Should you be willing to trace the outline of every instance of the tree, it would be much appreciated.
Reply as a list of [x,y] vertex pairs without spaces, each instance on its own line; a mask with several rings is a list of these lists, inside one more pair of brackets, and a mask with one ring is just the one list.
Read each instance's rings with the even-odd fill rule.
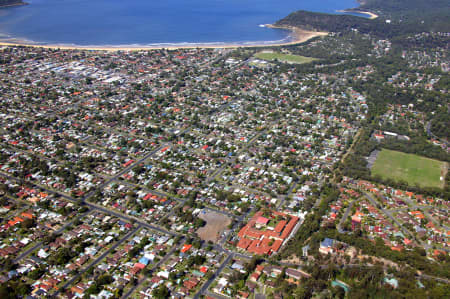
[[112,276],[108,274],[103,274],[105,275],[100,275],[97,279],[97,284],[103,286],[101,285],[105,285],[111,283],[113,280]]
[[158,299],[163,299],[168,298],[170,293],[168,288],[163,284],[161,285],[152,292],[153,296]]

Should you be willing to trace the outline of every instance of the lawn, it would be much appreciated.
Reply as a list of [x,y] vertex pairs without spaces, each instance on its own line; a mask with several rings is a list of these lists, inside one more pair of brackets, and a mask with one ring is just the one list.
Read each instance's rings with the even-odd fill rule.
[[276,59],[280,61],[299,64],[308,63],[317,60],[316,58],[307,57],[298,55],[286,54],[275,52],[260,52],[255,54],[255,57],[264,60],[271,61]]
[[373,175],[379,175],[383,178],[389,178],[397,181],[401,180],[406,181],[409,185],[413,185],[417,184],[422,187],[432,187],[443,188],[443,181],[440,181],[441,171],[447,163],[427,158],[416,155],[383,149],[378,155],[376,160],[371,170]]

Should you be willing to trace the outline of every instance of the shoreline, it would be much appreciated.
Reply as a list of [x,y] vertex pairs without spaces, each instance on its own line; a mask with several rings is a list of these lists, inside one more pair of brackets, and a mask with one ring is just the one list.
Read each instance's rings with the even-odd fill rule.
[[352,9],[336,10],[336,12],[347,13],[357,13],[362,14],[369,15],[369,19],[373,20],[379,17],[377,14],[373,13],[374,12],[360,10],[356,8],[357,9]]
[[22,40],[16,40],[12,39],[8,40],[0,40],[0,46],[21,47],[28,47],[48,49],[75,50],[98,51],[135,51],[154,50],[165,49],[169,50],[186,49],[217,49],[250,48],[273,47],[293,45],[303,43],[313,38],[326,35],[329,33],[327,32],[319,32],[303,30],[299,28],[286,26],[277,26],[270,24],[263,25],[268,28],[288,30],[290,31],[291,41],[281,43],[265,44],[235,44],[231,42],[226,44],[212,45],[207,43],[203,44],[199,43],[194,45],[176,45],[176,44],[164,46],[145,46],[135,45],[137,46],[127,45],[110,46],[94,45],[91,46],[54,44],[35,44]]
[[294,41],[287,43],[283,44],[286,45],[300,43],[306,42],[307,41],[312,38],[317,37],[328,35],[328,32],[316,31],[311,31],[302,29],[297,27],[289,26],[279,26],[271,24],[266,24],[265,27],[274,29],[278,29],[289,30],[293,36],[294,40]]
[[0,5],[0,9],[4,8],[8,8],[12,7],[21,6],[27,5],[30,3],[22,2],[21,3],[17,3],[2,5]]

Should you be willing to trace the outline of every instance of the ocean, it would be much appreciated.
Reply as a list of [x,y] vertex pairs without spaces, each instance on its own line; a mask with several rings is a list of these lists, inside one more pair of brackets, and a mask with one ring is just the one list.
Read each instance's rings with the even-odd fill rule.
[[16,39],[38,44],[120,46],[152,46],[209,44],[213,45],[228,44],[265,44],[286,42],[290,39],[288,31],[284,30],[267,28],[259,25],[272,23],[297,10],[306,10],[318,12],[334,13],[338,10],[357,7],[357,2],[352,0],[232,0],[166,0],[162,1],[144,0],[25,0],[30,5],[5,8],[0,8],[0,39]]

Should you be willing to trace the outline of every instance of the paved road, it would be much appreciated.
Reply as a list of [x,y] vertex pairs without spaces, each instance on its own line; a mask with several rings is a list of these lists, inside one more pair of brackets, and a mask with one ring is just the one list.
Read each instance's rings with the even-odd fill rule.
[[169,198],[172,200],[179,201],[181,200],[167,193],[156,190],[150,189],[144,186],[137,184],[132,183],[128,181],[116,179],[116,182],[120,184],[126,185],[133,188],[138,187],[147,192],[162,197]]
[[[178,234],[168,231],[162,228],[155,225],[151,225],[137,218],[123,214],[114,210],[106,208],[97,204],[89,202],[85,202],[81,204],[91,208],[91,209],[103,212],[103,213],[112,215],[130,222],[135,222],[147,228],[163,233],[175,236],[178,236]],[[27,182],[35,187],[46,191],[46,192],[60,196],[72,202],[76,202],[78,201],[64,194],[47,188],[36,184],[31,182]],[[20,180],[14,177],[9,176],[2,173],[0,173],[3,176],[15,181],[20,182]]]
[[222,173],[228,165],[226,162],[223,162],[221,166],[217,169],[206,179],[206,183],[209,183]]
[[350,212],[354,203],[358,200],[356,199],[352,201],[347,208],[343,216],[338,224],[337,228],[339,233],[345,233],[347,232],[342,229],[343,222],[344,223],[348,216],[348,215]]
[[[450,284],[450,280],[443,278],[429,275],[420,273],[416,273],[416,275],[418,278],[422,278],[430,280],[435,280],[444,283]],[[365,268],[378,267],[375,265],[371,265],[351,264],[347,264],[342,266],[344,268]],[[328,265],[324,265],[320,267],[327,268],[330,266]],[[389,268],[387,267],[383,267],[384,270],[386,270]]]
[[169,143],[165,143],[156,148],[144,156],[127,167],[126,167],[106,181],[90,192],[85,195],[85,196],[81,198],[81,201],[85,201],[94,195],[99,190],[101,190],[111,183],[113,181],[119,177],[126,173],[132,169],[136,166],[140,164],[159,151],[163,148],[163,147],[171,145]]
[[368,200],[376,207],[377,207],[386,215],[401,229],[404,234],[417,241],[418,242],[426,249],[430,248],[430,246],[429,245],[424,243],[420,240],[415,238],[413,234],[409,231],[402,225],[401,225],[395,217],[393,217],[389,210],[384,209],[378,202],[376,202],[370,194],[366,192],[364,192],[365,195]]
[[449,227],[444,225],[440,225],[440,224],[436,219],[431,216],[427,210],[433,208],[432,206],[420,206],[418,205],[414,202],[406,198],[402,198],[408,205],[413,207],[416,210],[421,210],[427,218],[427,219],[431,221],[437,226],[441,226],[447,230],[449,230],[450,229]]
[[204,207],[205,210],[210,210],[208,211],[216,212],[229,217],[233,219],[238,217],[237,215],[230,213],[220,210],[214,209],[210,207]]
[[230,254],[224,261],[212,276],[207,282],[205,282],[199,291],[195,294],[194,299],[199,299],[202,294],[204,294],[211,284],[223,270],[230,261],[234,256],[234,254]]
[[389,210],[384,209],[369,193],[365,192],[364,193],[366,197],[372,204],[373,205],[378,208],[394,222],[403,232],[405,234],[411,237],[414,236],[400,224],[397,219],[393,217]]
[[141,227],[139,224],[138,226],[129,232],[121,239],[112,246],[97,258],[93,261],[86,267],[83,269],[71,279],[65,283],[62,287],[53,294],[53,297],[57,296],[60,292],[61,290],[65,290],[68,286],[72,285],[78,278],[91,268],[97,264],[102,260],[112,251],[118,247],[118,246],[129,238],[137,232]]
[[[154,265],[152,267],[149,271],[149,274],[151,274],[169,259],[169,258],[176,250],[180,248],[183,243],[184,245],[184,238],[185,237],[181,238],[177,246],[172,247],[172,249],[158,262]],[[121,299],[125,299],[129,297],[129,296],[148,278],[144,276],[139,282],[124,294],[121,298]]]
[[178,236],[179,234],[171,232],[162,228],[158,226],[149,224],[137,218],[123,214],[119,212],[105,208],[99,205],[88,202],[85,203],[85,204],[95,210],[100,211],[106,214],[112,215],[130,222],[134,222],[142,226],[161,233],[170,235],[174,236]]
[[429,136],[433,138],[438,140],[446,145],[447,147],[450,146],[450,143],[444,140],[441,140],[435,135],[431,132],[431,121],[429,121],[426,126],[426,131]]
[[211,291],[206,291],[205,294],[211,297],[218,299],[228,299],[231,297],[227,297],[216,293],[209,292]]
[[443,283],[450,284],[450,280],[444,278],[432,276],[425,274],[419,274],[418,276],[422,278],[428,279],[431,280],[435,280]]
[[[17,257],[14,259],[14,263],[17,263],[26,257],[34,251],[42,246],[43,244],[42,242],[38,242],[31,248],[22,253]],[[65,230],[65,229],[71,225],[77,220],[85,216],[92,211],[90,210],[86,212],[77,216],[69,222],[62,226],[61,228],[54,232],[54,234],[59,234]]]
[[[234,164],[236,161],[238,156],[247,149],[256,141],[258,137],[262,135],[266,130],[265,131],[255,134],[241,149],[232,156],[231,157],[227,156],[226,159],[219,168],[210,175],[206,180],[207,184],[208,183],[213,180],[218,176],[230,165]],[[232,104],[233,103],[229,103],[225,105],[222,106],[228,106]],[[218,110],[221,111],[222,109]]]
[[[82,217],[93,210],[102,212],[131,222],[135,222],[138,226],[127,234],[120,240],[114,244],[105,252],[93,261],[78,274],[64,284],[60,290],[57,290],[53,296],[58,295],[60,291],[66,288],[72,284],[83,274],[89,269],[94,266],[107,256],[108,254],[131,236],[140,228],[145,227],[158,232],[174,236],[178,236],[178,234],[168,231],[158,226],[149,224],[138,219],[87,201],[92,197],[100,190],[102,190],[112,182],[138,165],[142,163],[166,146],[171,146],[171,143],[164,143],[120,171],[116,174],[108,178],[101,184],[89,192],[79,199],[76,199],[61,192],[53,190],[34,182],[29,181],[25,182],[49,193],[57,195],[71,202],[77,202],[89,207],[89,211],[79,216],[62,227],[57,233],[61,232],[74,222],[78,218]],[[233,256],[238,256],[248,258],[248,256],[237,253],[231,253],[221,265],[210,280],[208,280],[197,295],[197,297],[207,289],[214,279],[223,269]],[[238,225],[245,219],[245,215],[239,216],[222,211],[208,208],[207,209],[212,210],[236,219],[236,225]],[[44,244],[40,242],[20,255],[16,260],[19,261]],[[228,108],[235,101],[230,101],[210,111],[209,116]],[[153,270],[165,261],[176,250],[175,246],[161,261],[154,266]],[[25,181],[10,176],[7,174],[0,173],[2,176],[20,183]],[[242,150],[250,146],[262,132],[254,136],[246,145]],[[213,178],[221,173],[228,163],[224,163],[221,168],[215,172]],[[190,126],[179,133],[178,131],[178,135],[184,134],[190,131]],[[228,250],[224,249],[219,245],[215,245],[222,252],[228,253]],[[150,191],[161,196],[168,196],[156,191]],[[229,158],[230,162],[235,161],[237,155]],[[130,294],[137,288],[133,288],[130,293],[125,294],[125,298]]]

